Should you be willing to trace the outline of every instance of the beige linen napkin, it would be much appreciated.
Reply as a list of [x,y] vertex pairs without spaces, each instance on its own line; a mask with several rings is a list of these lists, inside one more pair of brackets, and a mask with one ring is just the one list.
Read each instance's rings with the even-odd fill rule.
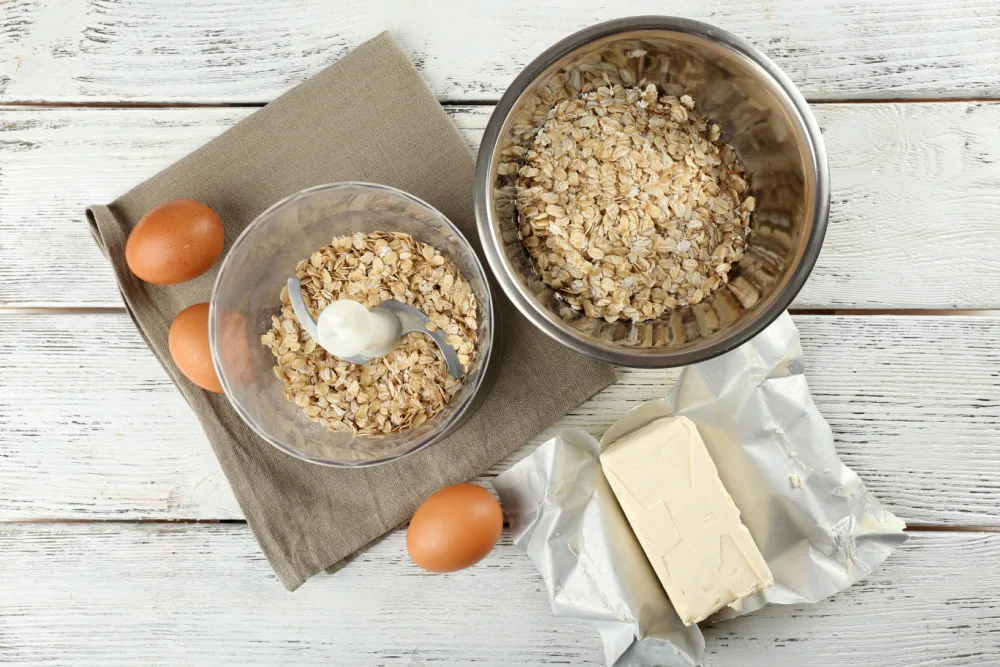
[[[475,477],[614,379],[613,369],[565,349],[534,329],[495,288],[503,328],[502,362],[493,389],[481,408],[460,430],[443,441],[399,461],[364,469],[331,469],[293,459],[262,441],[239,419],[224,396],[202,391],[183,377],[169,358],[167,339],[170,322],[186,305],[209,300],[217,268],[192,281],[174,286],[150,285],[132,275],[125,264],[124,247],[129,231],[146,212],[164,201],[186,197],[207,203],[222,217],[228,246],[257,215],[278,200],[307,187],[330,182],[357,180],[391,185],[424,199],[449,217],[475,246],[479,245],[473,214],[474,157],[408,59],[384,33],[244,120],[214,140],[106,206],[90,206],[87,214],[95,239],[112,264],[129,313],[143,337],[198,416],[256,538],[284,586],[293,590],[318,571],[334,567],[347,557],[406,521],[424,497],[443,486]],[[171,434],[166,432],[159,446],[169,447]]]

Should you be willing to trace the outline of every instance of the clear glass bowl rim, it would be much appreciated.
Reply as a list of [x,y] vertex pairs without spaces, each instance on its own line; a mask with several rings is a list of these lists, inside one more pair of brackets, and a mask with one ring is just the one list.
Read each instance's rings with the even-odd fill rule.
[[[423,449],[449,434],[463,419],[475,400],[490,367],[496,324],[494,303],[489,279],[479,255],[465,236],[450,219],[429,203],[405,191],[386,185],[360,181],[344,181],[313,186],[292,194],[278,201],[261,213],[241,232],[224,258],[214,282],[209,305],[209,339],[212,361],[227,400],[242,420],[256,435],[281,451],[303,461],[330,467],[349,468],[368,467],[400,459]],[[475,265],[487,296],[487,341],[479,341],[480,353],[484,355],[472,390],[446,421],[406,451],[380,458],[357,461],[340,461],[313,456],[293,448],[265,433],[232,396],[231,386],[223,372],[216,344],[217,327],[216,323],[218,290],[224,276],[238,250],[271,214],[294,201],[322,192],[349,188],[367,188],[379,190],[410,201],[437,214],[475,261]]]

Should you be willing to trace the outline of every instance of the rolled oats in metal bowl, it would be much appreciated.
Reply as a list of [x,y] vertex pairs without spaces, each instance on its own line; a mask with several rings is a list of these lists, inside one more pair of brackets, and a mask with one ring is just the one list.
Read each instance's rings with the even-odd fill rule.
[[634,321],[654,320],[675,307],[697,304],[728,281],[729,270],[743,255],[755,201],[748,193],[747,175],[732,146],[722,140],[721,128],[696,111],[692,96],[661,95],[653,82],[643,88],[613,84],[606,78],[585,82],[579,96],[557,102],[532,138],[530,148],[513,152],[520,160],[500,164],[500,174],[518,174],[517,206],[521,238],[545,283],[564,294],[566,302],[577,311],[612,322],[622,318]]
[[625,366],[656,367],[683,366],[713,357],[750,340],[788,307],[810,273],[822,245],[829,211],[829,178],[821,132],[806,103],[790,81],[768,58],[738,37],[707,24],[672,17],[642,16],[606,22],[576,33],[549,48],[525,68],[502,97],[485,130],[477,163],[475,200],[478,225],[487,259],[505,293],[532,323],[557,341],[593,358]]

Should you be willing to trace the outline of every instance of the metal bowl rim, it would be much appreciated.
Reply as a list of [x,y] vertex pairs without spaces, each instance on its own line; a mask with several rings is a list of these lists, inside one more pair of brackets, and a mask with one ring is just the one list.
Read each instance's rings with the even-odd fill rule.
[[[807,280],[820,252],[827,228],[830,202],[829,173],[825,148],[820,129],[805,100],[789,78],[765,55],[743,39],[714,26],[695,20],[666,16],[636,16],[605,22],[574,33],[555,44],[530,62],[515,79],[499,101],[486,127],[477,160],[475,182],[475,209],[477,224],[488,263],[504,292],[522,314],[535,326],[557,341],[586,356],[612,364],[640,368],[660,368],[682,366],[710,359],[736,348],[755,336],[774,321],[792,302]],[[491,195],[493,187],[490,172],[501,130],[516,102],[541,73],[564,56],[590,43],[616,34],[644,30],[657,30],[688,35],[722,46],[749,61],[771,78],[804,132],[811,154],[815,179],[815,204],[813,208],[813,228],[801,260],[787,284],[772,303],[741,329],[718,341],[700,348],[681,352],[633,352],[589,338],[566,326],[524,293],[524,289],[512,276],[512,271],[501,249],[502,245],[492,216]]]

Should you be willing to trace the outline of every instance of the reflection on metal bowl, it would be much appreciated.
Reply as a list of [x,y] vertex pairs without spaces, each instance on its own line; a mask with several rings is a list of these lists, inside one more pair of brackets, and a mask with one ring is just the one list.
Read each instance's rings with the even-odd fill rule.
[[[596,359],[632,367],[673,367],[708,359],[736,347],[757,334],[786,309],[807,279],[822,246],[829,210],[829,176],[821,132],[806,103],[789,79],[764,55],[732,34],[699,22],[667,17],[634,17],[597,25],[566,38],[535,59],[515,80],[501,100],[486,129],[476,168],[476,217],[489,263],[506,294],[529,320],[559,342]],[[528,142],[557,102],[577,96],[582,89],[604,84],[604,80],[628,86],[656,83],[661,93],[693,95],[701,112],[721,126],[723,138],[734,147],[749,175],[750,191],[757,201],[746,252],[730,273],[730,282],[699,303],[675,309],[655,320],[636,322],[587,318],[542,281],[520,238],[516,203],[516,175],[501,175],[497,167]]]

